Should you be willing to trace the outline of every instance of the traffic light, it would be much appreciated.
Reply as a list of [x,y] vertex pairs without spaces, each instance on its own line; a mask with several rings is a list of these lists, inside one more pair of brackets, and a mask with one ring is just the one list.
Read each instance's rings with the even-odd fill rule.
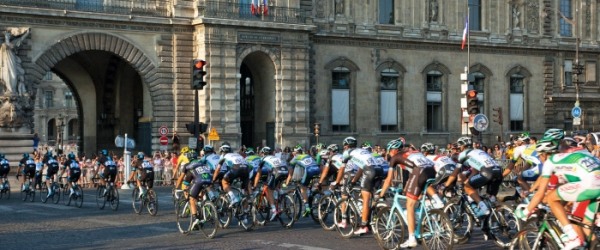
[[496,118],[493,119],[494,122],[496,122],[501,125],[503,124],[502,113],[502,108],[500,107],[496,108],[493,108],[493,111],[496,112],[492,115]]
[[203,87],[207,84],[205,80],[204,79],[207,73],[204,68],[207,64],[208,63],[204,60],[200,59],[196,59],[192,60],[192,68],[191,85],[192,89],[196,90],[203,89]]
[[[200,134],[205,133],[207,129],[208,124],[206,124],[201,122],[196,124],[197,127],[198,125],[198,130]],[[187,131],[191,134],[195,134],[195,127],[193,122],[191,123],[187,123],[186,126]]]
[[479,108],[477,93],[477,91],[475,90],[470,90],[466,92],[467,110],[468,114],[472,115],[473,114],[478,114],[480,113]]

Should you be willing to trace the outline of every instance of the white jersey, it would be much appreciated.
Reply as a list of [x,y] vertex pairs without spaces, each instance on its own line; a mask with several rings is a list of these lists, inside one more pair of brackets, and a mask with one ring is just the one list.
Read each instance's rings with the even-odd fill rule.
[[345,151],[343,155],[343,161],[347,163],[346,167],[348,167],[348,165],[352,165],[353,168],[358,169],[363,169],[368,166],[372,166],[376,165],[375,159],[372,155],[372,153],[364,149],[360,148],[353,148],[355,149],[350,149]]
[[543,177],[549,177],[554,173],[558,178],[559,184],[574,182],[585,182],[585,184],[594,184],[595,187],[600,188],[600,160],[597,158],[585,153],[577,152],[572,153],[563,153],[555,154],[550,157],[543,163],[542,174]]
[[435,164],[432,160],[427,158],[425,155],[420,152],[412,152],[406,156],[406,159],[413,163],[416,167],[424,168],[433,167],[435,166]]
[[211,170],[215,170],[218,165],[220,158],[221,158],[220,155],[213,153],[209,154],[204,156],[204,157],[206,161],[206,164],[209,166]]
[[265,168],[269,170],[267,171],[272,171],[273,169],[277,169],[282,166],[284,166],[280,158],[272,155],[267,155],[262,159],[262,163],[261,164],[263,169]]
[[456,164],[450,157],[443,155],[427,155],[426,157],[432,161],[434,162],[434,167],[436,172],[448,165],[456,166]]
[[515,162],[521,157],[523,153],[530,145],[526,144],[522,144],[524,145],[519,146],[515,148],[514,147],[513,154],[511,159],[514,163]]
[[490,156],[486,152],[479,149],[467,149],[459,154],[459,163],[466,165],[474,169],[479,171],[483,168],[492,168],[498,166],[495,160]]
[[[328,159],[329,164],[330,164],[339,169],[342,167],[343,163],[343,155],[338,153],[330,157],[330,159]],[[347,167],[345,170],[348,171],[349,171]]]
[[227,166],[227,169],[230,169],[235,166],[244,167],[246,167],[246,162],[245,160],[240,154],[236,153],[228,153],[223,156],[219,162],[223,166]]

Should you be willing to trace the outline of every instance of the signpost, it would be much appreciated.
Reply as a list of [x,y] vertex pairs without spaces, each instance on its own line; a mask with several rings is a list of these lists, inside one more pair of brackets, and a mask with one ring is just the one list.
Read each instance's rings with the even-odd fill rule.
[[159,134],[162,136],[166,136],[169,132],[169,131],[168,127],[163,125],[163,127],[162,125],[159,129]]
[[482,132],[486,130],[487,129],[489,125],[489,121],[487,117],[483,114],[477,114],[473,119],[473,125],[474,129],[480,132]]
[[581,120],[582,112],[581,108],[577,105],[576,106],[572,108],[571,112],[573,119],[573,124],[574,126],[578,126],[581,125]]
[[159,140],[160,146],[160,150],[163,151],[167,150],[167,146],[169,141],[167,137],[165,136],[167,135],[162,135]]
[[219,134],[217,133],[216,128],[212,127],[209,133],[208,138],[208,139],[212,141],[215,140],[220,140]]

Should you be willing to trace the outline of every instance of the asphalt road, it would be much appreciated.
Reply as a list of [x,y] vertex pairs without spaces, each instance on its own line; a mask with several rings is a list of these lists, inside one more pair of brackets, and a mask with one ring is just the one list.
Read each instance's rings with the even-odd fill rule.
[[[131,190],[120,190],[121,200],[119,210],[113,211],[108,207],[103,210],[98,209],[93,194],[95,189],[84,189],[84,203],[82,208],[64,205],[61,200],[60,204],[41,203],[38,192],[34,202],[21,201],[18,190],[13,190],[10,200],[0,199],[0,249],[6,249],[167,249],[293,249],[310,250],[333,249],[379,249],[377,243],[372,234],[343,240],[336,231],[325,231],[309,218],[303,218],[290,229],[284,229],[277,223],[272,223],[262,227],[257,226],[254,231],[246,232],[240,227],[233,226],[229,229],[220,229],[214,239],[205,239],[203,235],[196,231],[189,235],[182,235],[177,229],[170,187],[156,187],[160,203],[157,216],[151,216],[145,211],[140,215],[134,214],[131,203]],[[491,242],[484,242],[481,234],[477,231],[468,244],[459,246],[454,249],[465,249],[498,248]]]

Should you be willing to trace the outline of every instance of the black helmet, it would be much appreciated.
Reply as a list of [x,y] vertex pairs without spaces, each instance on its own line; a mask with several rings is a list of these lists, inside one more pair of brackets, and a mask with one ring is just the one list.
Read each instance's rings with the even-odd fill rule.
[[266,146],[261,149],[261,153],[265,154],[263,155],[268,155],[272,154],[273,150],[269,147]]
[[108,156],[108,151],[106,149],[102,149],[101,152],[102,155],[104,156]]
[[23,158],[29,158],[29,154],[28,153],[24,153],[23,156]]
[[203,148],[204,153],[206,154],[210,153],[214,153],[214,150],[213,146],[209,145],[205,145]]
[[143,160],[145,156],[143,152],[138,152],[137,157],[139,160]]
[[0,159],[6,158],[5,157],[5,155],[1,153],[0,154]]
[[75,160],[75,154],[74,154],[71,152],[70,154],[69,152],[68,159],[73,160]]
[[347,145],[351,147],[356,147],[357,145],[357,140],[353,137],[348,137],[343,140],[343,145],[345,146]]

